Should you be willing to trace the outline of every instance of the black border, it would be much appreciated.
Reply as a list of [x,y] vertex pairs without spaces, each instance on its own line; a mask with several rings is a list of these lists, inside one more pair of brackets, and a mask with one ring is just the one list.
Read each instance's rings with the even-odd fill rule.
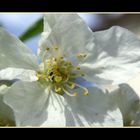
[[0,3],[0,12],[140,12],[140,7],[138,2],[134,0],[133,1],[115,0],[75,0],[1,0]]

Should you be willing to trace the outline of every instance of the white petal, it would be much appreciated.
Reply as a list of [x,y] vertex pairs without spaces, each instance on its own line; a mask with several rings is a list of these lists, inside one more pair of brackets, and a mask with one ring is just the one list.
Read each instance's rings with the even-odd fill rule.
[[10,94],[5,95],[4,102],[9,105],[14,111],[15,116],[17,125],[32,126],[122,126],[122,117],[120,112],[118,108],[113,104],[112,99],[108,94],[105,94],[100,90],[96,88],[91,88],[90,91],[90,96],[86,97],[82,95],[77,97],[72,98],[72,97],[65,96],[65,98],[52,92],[49,92],[48,89],[44,90],[39,83],[35,82],[31,83],[25,82],[17,82],[8,91]]
[[32,70],[29,70],[17,68],[5,68],[7,69],[0,70],[0,80],[14,80],[18,79],[24,81],[28,81],[32,82],[33,81],[37,81],[38,79],[36,75],[36,72]]
[[67,100],[68,104],[67,108],[65,113],[66,113],[67,122],[66,122],[68,126],[108,126],[121,126],[123,125],[122,116],[120,111],[118,107],[112,102],[112,98],[109,94],[105,93],[97,88],[89,88],[89,96],[87,96],[81,95],[75,98],[73,98],[65,96]]
[[16,124],[19,126],[56,126],[56,125],[60,126],[65,126],[65,121],[63,108],[64,108],[61,102],[61,101],[63,98],[63,97],[56,95],[55,94],[55,93],[49,91],[49,88],[43,89],[45,88],[41,86],[40,83],[36,82],[29,83],[27,82],[16,82],[8,91],[10,94],[5,95],[4,99],[5,103],[9,105],[14,111],[15,116],[16,120]]
[[17,126],[38,126],[40,125],[46,120],[47,116],[46,108],[45,104],[47,104],[47,102],[48,94],[44,94],[44,88],[42,88],[40,84],[36,82],[16,82],[15,84],[11,86],[4,98],[4,102],[10,106],[13,109]]
[[60,127],[64,126],[62,127],[66,126],[66,121],[65,110],[65,106],[66,102],[64,98],[62,96],[58,95],[55,93],[51,91],[50,95],[50,99],[48,100],[48,104],[47,109],[48,115],[47,120],[40,126],[55,127]]
[[130,86],[133,91],[135,95],[135,97],[136,99],[132,102],[135,108],[135,110],[133,112],[131,111],[133,114],[131,118],[132,118],[131,121],[132,126],[133,125],[140,126],[140,85],[139,87],[140,79],[140,73],[134,77],[127,82],[128,86]]
[[14,115],[11,108],[4,103],[3,101],[3,97],[5,93],[8,88],[7,85],[6,85],[1,82],[0,83],[0,125],[14,125]]
[[32,54],[31,50],[24,45],[19,39],[14,36],[10,34],[2,28],[0,28],[0,69],[3,69],[9,67],[21,68],[30,69],[38,69],[37,63],[37,59],[35,55]]
[[140,40],[132,33],[126,29],[116,26],[104,31],[95,32],[94,35],[94,45],[89,48],[88,48],[91,52],[88,57],[86,61],[86,63],[82,64],[82,68],[85,69],[88,74],[87,77],[90,80],[97,82],[97,84],[118,84],[123,83],[129,80],[129,79],[140,71]]
[[86,46],[90,46],[93,40],[93,36],[92,32],[88,27],[81,17],[76,14],[46,14],[44,18],[44,32],[43,32],[41,40],[40,40],[38,53],[40,57],[43,57],[44,52],[47,47],[54,47],[52,46],[57,45],[60,47],[61,53],[66,55],[66,57],[71,57],[77,54],[78,53],[85,53],[89,50],[86,49]]
[[120,84],[119,87],[119,88],[118,92],[116,92],[114,97],[115,101],[114,102],[116,101],[123,115],[124,124],[125,126],[136,125],[140,125],[139,119],[137,118],[139,118],[140,108],[140,90],[139,86],[140,80],[140,74],[139,74],[135,77],[134,77],[128,81],[128,82],[124,84]]
[[113,95],[115,95],[114,98],[114,103],[116,102],[118,105],[121,111],[122,112],[124,125],[127,126],[134,125],[134,122],[138,114],[138,112],[140,108],[140,100],[139,98],[133,89],[127,84],[120,84],[119,86],[120,90]]

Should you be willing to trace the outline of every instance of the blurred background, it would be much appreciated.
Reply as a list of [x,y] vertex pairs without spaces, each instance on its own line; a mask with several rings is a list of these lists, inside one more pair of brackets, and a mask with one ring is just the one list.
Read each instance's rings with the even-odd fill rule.
[[[8,31],[21,38],[21,39],[27,46],[31,48],[34,53],[38,52],[37,51],[38,41],[40,38],[40,31],[41,31],[43,27],[42,22],[42,16],[44,16],[40,13],[0,13],[0,26],[1,26],[7,29]],[[107,14],[87,13],[79,13],[79,14],[85,21],[88,25],[94,32],[107,29],[114,25],[117,25],[128,29],[134,33],[140,38],[140,13],[138,14],[125,14],[121,13]],[[28,32],[29,30],[30,32],[30,33]]]

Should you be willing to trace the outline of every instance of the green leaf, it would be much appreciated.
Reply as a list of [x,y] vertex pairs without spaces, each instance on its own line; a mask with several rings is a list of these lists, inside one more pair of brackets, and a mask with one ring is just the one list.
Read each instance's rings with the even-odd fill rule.
[[20,36],[20,40],[24,41],[29,39],[29,38],[33,37],[37,35],[43,31],[43,18],[41,18],[32,25]]

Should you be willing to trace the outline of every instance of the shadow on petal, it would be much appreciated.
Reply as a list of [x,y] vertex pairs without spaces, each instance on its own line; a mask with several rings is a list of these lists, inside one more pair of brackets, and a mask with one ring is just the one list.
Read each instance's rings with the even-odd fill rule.
[[110,97],[108,93],[105,94],[99,89],[95,87],[91,88],[89,88],[90,95],[88,96],[79,95],[78,97],[74,98],[66,97],[67,102],[68,104],[66,107],[65,113],[66,117],[66,121],[68,126],[106,126],[122,126],[122,118],[121,114],[119,110],[111,100],[111,95]]
[[47,119],[48,113],[46,110],[47,101],[48,97],[46,92],[45,94],[45,89],[41,87],[41,85],[37,82],[28,82],[18,81],[9,88],[4,97],[4,102],[13,109],[17,126],[39,126]]
[[15,126],[15,118],[14,117],[13,110],[8,106],[4,103],[3,98],[5,93],[8,88],[8,87],[11,83],[12,82],[4,81],[0,81],[0,126]]
[[119,86],[120,88],[120,92],[116,93],[115,97],[115,101],[116,101],[122,113],[123,117],[124,126],[137,125],[139,124],[137,124],[138,118],[137,120],[138,116],[138,115],[140,111],[140,98],[134,90],[127,84],[121,84]]

